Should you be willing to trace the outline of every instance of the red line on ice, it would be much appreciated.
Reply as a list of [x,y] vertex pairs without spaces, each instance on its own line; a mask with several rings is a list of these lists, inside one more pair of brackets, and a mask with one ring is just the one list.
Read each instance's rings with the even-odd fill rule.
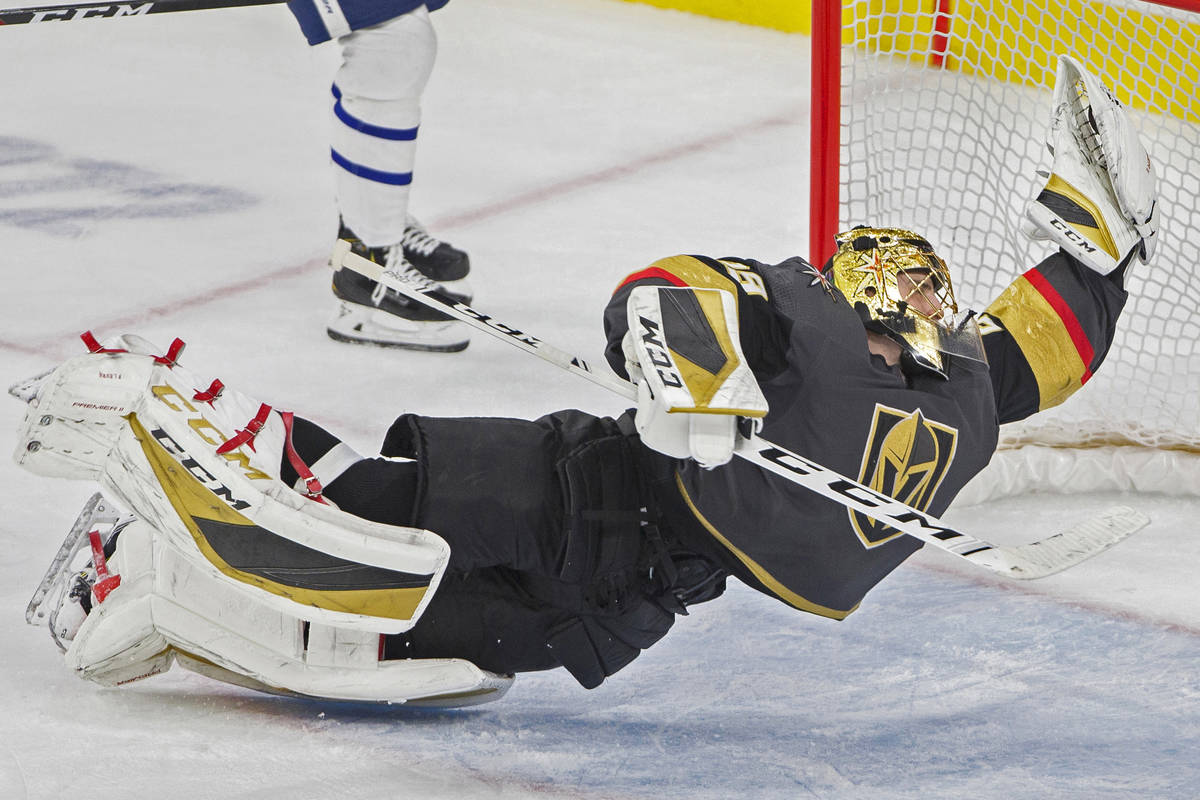
[[[680,160],[774,127],[798,124],[802,116],[800,111],[770,115],[733,128],[640,157],[628,163],[603,169],[525,191],[503,200],[444,215],[431,220],[434,229],[458,228],[489,219],[509,212],[540,205],[566,194],[616,181],[636,174],[644,169]],[[22,343],[0,338],[0,350],[47,357],[53,361],[75,354],[74,341],[84,328],[90,328],[105,336],[126,331],[130,326],[198,307],[263,287],[279,280],[308,274],[326,266],[324,258],[278,269],[248,280],[241,281],[106,320],[79,321],[82,327],[46,337],[35,343]]]

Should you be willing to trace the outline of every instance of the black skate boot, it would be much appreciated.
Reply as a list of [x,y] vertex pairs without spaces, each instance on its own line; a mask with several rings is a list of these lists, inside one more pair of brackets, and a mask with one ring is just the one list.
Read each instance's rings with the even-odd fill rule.
[[401,243],[405,258],[420,272],[428,278],[442,285],[447,292],[468,302],[472,293],[465,286],[464,281],[470,270],[470,261],[467,253],[431,235],[419,221],[409,214]]
[[[328,336],[339,341],[427,351],[452,352],[465,349],[469,342],[466,326],[441,313],[384,287],[379,283],[344,267],[334,272],[332,287],[337,303],[334,316],[327,326]],[[338,238],[350,242],[352,252],[397,272],[411,271],[428,280],[435,280],[441,289],[458,301],[467,302],[472,298],[462,278],[468,268],[466,254],[411,226],[406,231],[402,242],[386,247],[367,248],[343,222],[339,229]],[[414,252],[427,263],[434,274],[445,276],[448,283],[443,283],[415,266],[406,256],[410,240]],[[448,276],[459,275],[456,280]]]

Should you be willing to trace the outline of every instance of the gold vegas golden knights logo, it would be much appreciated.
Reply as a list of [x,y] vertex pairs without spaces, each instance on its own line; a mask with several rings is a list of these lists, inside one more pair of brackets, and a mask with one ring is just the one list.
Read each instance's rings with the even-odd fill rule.
[[[956,429],[925,418],[920,411],[907,412],[876,404],[875,414],[858,480],[877,491],[895,498],[921,511],[927,510],[954,457],[957,438]],[[853,527],[866,547],[874,547],[903,534],[895,528],[880,523],[854,510],[849,510]]]

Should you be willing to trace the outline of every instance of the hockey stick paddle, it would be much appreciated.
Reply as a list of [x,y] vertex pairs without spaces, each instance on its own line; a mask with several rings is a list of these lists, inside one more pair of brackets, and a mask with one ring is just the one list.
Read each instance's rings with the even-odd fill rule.
[[[944,525],[938,518],[914,508],[769,441],[756,437],[741,439],[734,454],[762,468],[920,540],[998,574],[1025,580],[1045,577],[1075,565],[1107,549],[1148,524],[1149,518],[1133,509],[1121,506],[1112,508],[1061,533],[1034,542],[1012,547],[995,545]],[[447,314],[631,400],[636,400],[637,388],[613,375],[594,373],[585,361],[482,313],[438,290],[436,283],[409,281],[352,252],[349,243],[341,240],[335,250],[330,266],[353,270],[423,304]]]
[[141,2],[134,1],[127,3],[87,3],[0,9],[0,25],[10,25],[45,22],[73,21],[87,19],[131,17],[153,14],[274,4],[285,2],[287,0],[148,0]]

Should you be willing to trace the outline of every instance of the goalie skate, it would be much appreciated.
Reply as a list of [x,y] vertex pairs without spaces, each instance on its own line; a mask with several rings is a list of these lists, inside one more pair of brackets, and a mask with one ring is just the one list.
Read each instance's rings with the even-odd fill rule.
[[111,502],[97,492],[85,504],[34,593],[26,609],[26,622],[32,625],[46,623],[56,644],[65,652],[91,608],[93,588],[97,579],[97,570],[91,555],[90,534],[96,534],[101,547],[106,550],[122,528],[135,518],[130,515],[120,515]]

